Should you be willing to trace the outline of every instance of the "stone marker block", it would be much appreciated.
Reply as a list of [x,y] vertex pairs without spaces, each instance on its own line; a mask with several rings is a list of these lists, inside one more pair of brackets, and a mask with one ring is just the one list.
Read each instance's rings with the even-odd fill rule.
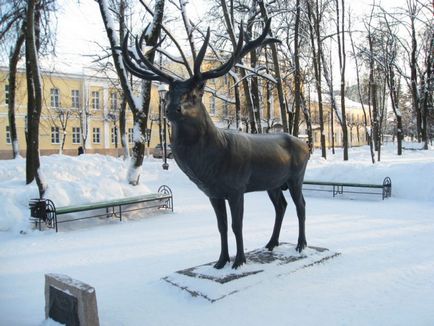
[[45,317],[50,318],[58,322],[66,325],[99,326],[99,321],[95,289],[89,285],[77,280],[71,279],[69,276],[60,274],[45,274]]

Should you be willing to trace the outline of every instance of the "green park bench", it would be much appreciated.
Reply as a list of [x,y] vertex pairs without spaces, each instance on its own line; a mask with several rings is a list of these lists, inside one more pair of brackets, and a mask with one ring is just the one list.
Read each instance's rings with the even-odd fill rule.
[[[49,228],[55,228],[58,232],[58,224],[98,217],[115,217],[122,221],[122,214],[133,211],[152,208],[165,209],[169,209],[173,211],[173,197],[171,189],[168,186],[164,185],[159,188],[157,193],[152,193],[138,196],[115,199],[89,203],[57,207],[54,204],[50,199],[32,199],[29,204],[31,219],[32,223],[41,230],[42,222]],[[97,212],[89,216],[71,217],[71,214],[88,211],[95,211],[105,209],[105,213]],[[58,220],[58,215],[65,215],[66,219]],[[144,204],[139,207],[138,204]]]
[[[304,187],[303,190],[323,191],[332,192],[333,197],[346,193],[354,193],[372,195],[382,195],[383,200],[386,198],[391,197],[392,191],[392,183],[390,178],[386,177],[381,184],[355,183],[346,182],[326,181],[322,181],[306,180],[302,183],[305,185],[312,186],[320,186],[316,188],[308,187]],[[374,191],[368,191],[364,189],[374,189]],[[376,188],[382,191],[375,191]]]

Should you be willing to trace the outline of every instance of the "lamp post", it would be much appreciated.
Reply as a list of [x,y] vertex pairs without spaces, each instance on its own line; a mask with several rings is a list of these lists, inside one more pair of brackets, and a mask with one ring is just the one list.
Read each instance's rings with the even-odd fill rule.
[[160,132],[162,133],[162,145],[161,143],[163,154],[163,164],[162,166],[164,170],[168,170],[169,166],[167,162],[167,143],[166,128],[167,124],[165,112],[165,96],[168,90],[166,84],[160,84],[158,88],[158,91],[160,99],[160,125],[162,124],[163,128],[160,128]]

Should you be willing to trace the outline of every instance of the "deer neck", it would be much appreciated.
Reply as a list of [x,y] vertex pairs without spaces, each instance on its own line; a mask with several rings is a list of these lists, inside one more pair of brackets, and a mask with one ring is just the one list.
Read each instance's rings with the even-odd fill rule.
[[201,114],[194,118],[182,119],[173,123],[172,124],[172,143],[175,149],[178,148],[182,151],[184,146],[190,147],[200,147],[209,145],[217,138],[219,133],[203,104],[201,102],[202,109]]

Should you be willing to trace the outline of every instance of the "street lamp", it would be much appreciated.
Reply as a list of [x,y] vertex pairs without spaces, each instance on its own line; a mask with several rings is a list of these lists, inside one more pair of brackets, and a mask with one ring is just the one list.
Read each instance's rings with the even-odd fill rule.
[[162,138],[161,136],[162,141],[163,159],[164,162],[162,166],[164,170],[168,170],[169,166],[167,162],[167,147],[166,128],[167,124],[165,112],[165,96],[168,90],[166,84],[160,84],[158,88],[158,91],[160,99],[160,126],[162,123],[163,127],[164,128],[160,128],[160,132],[162,133]]

